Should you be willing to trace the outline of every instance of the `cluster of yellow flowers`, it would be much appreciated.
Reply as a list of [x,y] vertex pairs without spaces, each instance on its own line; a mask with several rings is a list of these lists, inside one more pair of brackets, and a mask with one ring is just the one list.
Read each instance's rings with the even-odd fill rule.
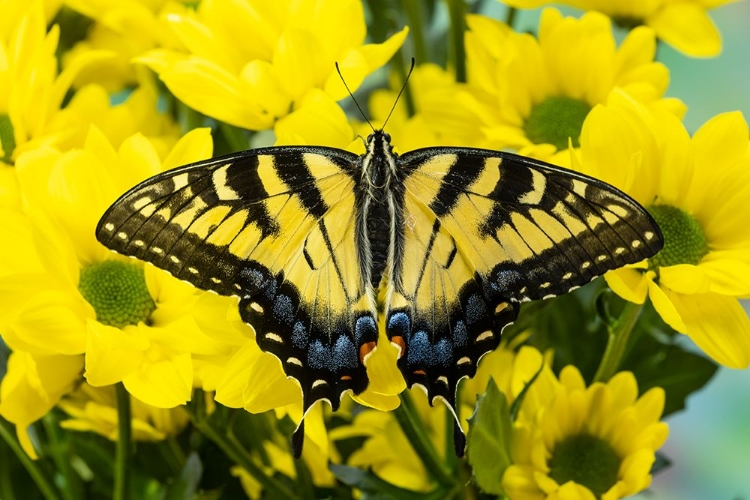
[[[184,408],[195,388],[214,393],[216,401],[229,407],[301,419],[301,392],[286,376],[276,358],[258,349],[252,329],[239,320],[235,301],[200,292],[160,270],[114,254],[95,241],[94,228],[103,211],[128,188],[166,169],[211,157],[214,147],[210,128],[184,129],[209,117],[229,145],[244,149],[251,145],[237,129],[274,132],[276,144],[318,144],[363,152],[359,134],[370,129],[347,116],[337,102],[348,95],[333,65],[337,62],[352,92],[395,55],[409,35],[405,27],[380,43],[369,44],[361,0],[323,1],[204,0],[199,3],[158,0],[6,0],[0,25],[0,232],[0,337],[12,351],[0,387],[0,416],[13,423],[28,455],[37,455],[28,428],[58,405],[70,416],[63,426],[117,437],[112,384],[122,383],[133,398],[135,439],[156,440],[179,433],[188,421]],[[750,142],[747,122],[739,112],[715,116],[690,137],[681,121],[687,106],[665,95],[670,70],[654,59],[659,39],[692,56],[715,56],[721,40],[706,11],[727,1],[568,1],[586,11],[578,20],[546,8],[535,37],[482,15],[466,15],[465,52],[466,82],[457,82],[453,71],[419,60],[409,82],[412,101],[400,100],[387,126],[401,152],[427,145],[456,145],[513,150],[597,177],[623,190],[647,208],[663,229],[666,249],[647,262],[608,274],[607,283],[619,296],[639,305],[649,299],[668,326],[689,336],[715,362],[735,369],[750,366],[750,322],[737,299],[750,295],[750,228],[743,219],[750,210]],[[639,396],[635,377],[626,371],[587,386],[577,368],[568,365],[557,377],[537,349],[504,347],[484,358],[477,377],[462,386],[461,418],[466,421],[491,375],[511,403],[531,381],[512,429],[511,464],[496,481],[512,500],[621,498],[649,487],[655,454],[668,435],[661,419],[665,393],[656,387]],[[357,436],[365,443],[346,458],[349,465],[370,468],[392,484],[428,492],[432,480],[391,414],[364,410],[328,434],[326,412],[318,404],[307,418],[308,443],[303,454],[316,486],[335,483],[327,463],[342,461],[335,443]],[[380,410],[394,410],[405,385],[395,366],[395,352],[384,339],[367,364],[372,386],[355,401]],[[414,398],[439,455],[446,454],[443,409],[429,410],[423,398]],[[62,48],[58,20],[73,10],[91,20],[85,37]],[[383,124],[397,91],[382,89],[371,93],[369,104],[373,124]],[[278,471],[294,479],[297,473],[286,449],[269,440],[265,446]],[[235,471],[250,496],[259,495],[258,481],[240,467]],[[613,35],[612,22],[634,27],[618,46]],[[548,2],[515,0],[505,3],[522,9]],[[590,450],[583,465],[572,466],[582,450]],[[255,133],[253,145],[272,136]]]

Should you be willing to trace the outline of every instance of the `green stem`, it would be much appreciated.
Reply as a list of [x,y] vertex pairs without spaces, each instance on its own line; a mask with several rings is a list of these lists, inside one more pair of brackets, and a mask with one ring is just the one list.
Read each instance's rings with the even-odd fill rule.
[[113,499],[117,500],[130,500],[131,473],[132,421],[130,395],[122,383],[117,383],[115,387],[117,405],[118,425],[118,437],[116,445],[115,476]]
[[41,468],[39,462],[32,460],[25,452],[21,446],[10,423],[0,416],[0,436],[8,445],[28,472],[39,489],[47,500],[63,500],[53,482]]
[[211,421],[206,412],[204,395],[202,390],[196,390],[191,403],[187,406],[193,425],[204,435],[218,446],[229,458],[242,467],[261,484],[269,498],[293,500],[297,497],[273,477],[268,476],[252,459],[250,455],[239,443],[228,438],[226,434],[216,427]]
[[595,382],[607,382],[617,371],[625,355],[633,329],[643,309],[643,305],[630,302],[626,302],[624,307],[614,325],[608,328],[609,339],[604,354],[593,380]]
[[514,25],[516,17],[517,12],[517,8],[512,7],[508,7],[508,10],[506,16],[506,21],[505,21],[508,26],[512,28]]
[[418,64],[423,64],[429,61],[429,59],[424,32],[422,15],[423,11],[421,7],[421,2],[413,0],[402,0],[401,3],[407,18],[410,31],[410,37],[414,46],[414,56]]
[[465,28],[465,19],[466,9],[465,0],[446,0],[449,12],[450,22],[450,41],[451,45],[449,59],[453,64],[455,71],[456,81],[460,83],[466,82],[466,68],[464,38]]
[[447,472],[436,451],[420,418],[415,409],[408,392],[404,391],[399,396],[401,403],[394,411],[394,415],[413,448],[422,461],[428,473],[442,485],[451,486],[456,482],[455,478]]
[[48,442],[48,447],[56,468],[63,480],[57,483],[60,487],[62,496],[67,500],[74,500],[82,497],[83,492],[79,477],[71,465],[69,448],[62,439],[58,420],[53,412],[49,412],[42,420]]
[[242,151],[248,149],[249,145],[248,139],[243,129],[220,121],[219,125],[219,129],[230,147],[234,151]]

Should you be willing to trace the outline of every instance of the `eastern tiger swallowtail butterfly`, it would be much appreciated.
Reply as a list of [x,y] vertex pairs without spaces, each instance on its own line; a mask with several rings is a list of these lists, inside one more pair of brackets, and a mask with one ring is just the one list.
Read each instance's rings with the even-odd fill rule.
[[[461,378],[474,376],[480,357],[498,347],[502,330],[516,319],[521,303],[568,293],[607,271],[654,256],[664,242],[654,219],[633,199],[602,181],[540,161],[504,152],[459,147],[432,147],[396,155],[386,132],[378,129],[367,138],[367,152],[362,155],[327,147],[287,146],[249,150],[187,165],[157,175],[130,189],[106,211],[95,230],[98,240],[112,250],[147,261],[202,289],[238,298],[240,317],[254,328],[260,348],[278,357],[286,374],[301,385],[305,413],[318,400],[326,400],[336,410],[345,391],[360,394],[368,385],[365,363],[376,347],[379,322],[383,322],[388,339],[399,349],[398,366],[408,386],[423,387],[430,401],[443,400],[456,417],[456,389]],[[300,455],[304,437],[304,419],[292,439],[295,456]],[[462,455],[466,438],[457,422],[453,434],[458,455]]]

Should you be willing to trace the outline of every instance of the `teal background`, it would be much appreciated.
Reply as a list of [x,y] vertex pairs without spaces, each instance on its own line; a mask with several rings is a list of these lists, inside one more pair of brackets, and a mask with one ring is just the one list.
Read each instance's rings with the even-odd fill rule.
[[[670,427],[670,437],[661,451],[673,462],[671,466],[657,474],[650,489],[632,498],[639,500],[750,500],[750,370],[739,371],[722,368],[705,388],[688,399],[686,410],[670,416],[667,421]],[[712,59],[695,59],[687,57],[663,44],[659,46],[658,59],[670,68],[671,82],[667,94],[682,99],[689,107],[684,123],[691,133],[698,129],[706,120],[722,112],[740,110],[750,119],[750,2],[739,2],[713,9],[710,14],[724,37],[723,55]],[[515,25],[517,30],[536,31],[541,9],[517,12]],[[497,19],[505,19],[506,8],[498,3],[487,2],[485,13]],[[561,7],[566,14],[578,16],[580,11]]]

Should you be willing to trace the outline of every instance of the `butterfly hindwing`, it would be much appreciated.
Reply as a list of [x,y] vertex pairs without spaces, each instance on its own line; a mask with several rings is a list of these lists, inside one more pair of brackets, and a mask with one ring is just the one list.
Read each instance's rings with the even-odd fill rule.
[[396,345],[403,345],[399,366],[409,386],[418,384],[426,388],[430,401],[442,397],[453,409],[456,386],[461,378],[474,376],[479,358],[497,347],[502,329],[516,319],[520,302],[545,298],[571,291],[613,268],[640,261],[654,254],[661,246],[661,235],[655,222],[636,202],[606,183],[545,163],[507,153],[461,148],[431,148],[409,152],[398,158],[399,167],[404,173],[403,240],[402,265],[394,277],[395,289],[388,307],[387,332]]
[[376,310],[363,285],[356,259],[353,184],[352,170],[359,157],[344,151],[325,148],[285,147],[248,151],[178,168],[153,177],[126,193],[104,214],[97,229],[97,238],[110,249],[145,260],[200,288],[238,297],[241,317],[255,329],[258,345],[280,359],[286,374],[300,382],[306,411],[316,400],[327,399],[335,409],[344,390],[363,391],[368,382],[362,359],[377,339]]

